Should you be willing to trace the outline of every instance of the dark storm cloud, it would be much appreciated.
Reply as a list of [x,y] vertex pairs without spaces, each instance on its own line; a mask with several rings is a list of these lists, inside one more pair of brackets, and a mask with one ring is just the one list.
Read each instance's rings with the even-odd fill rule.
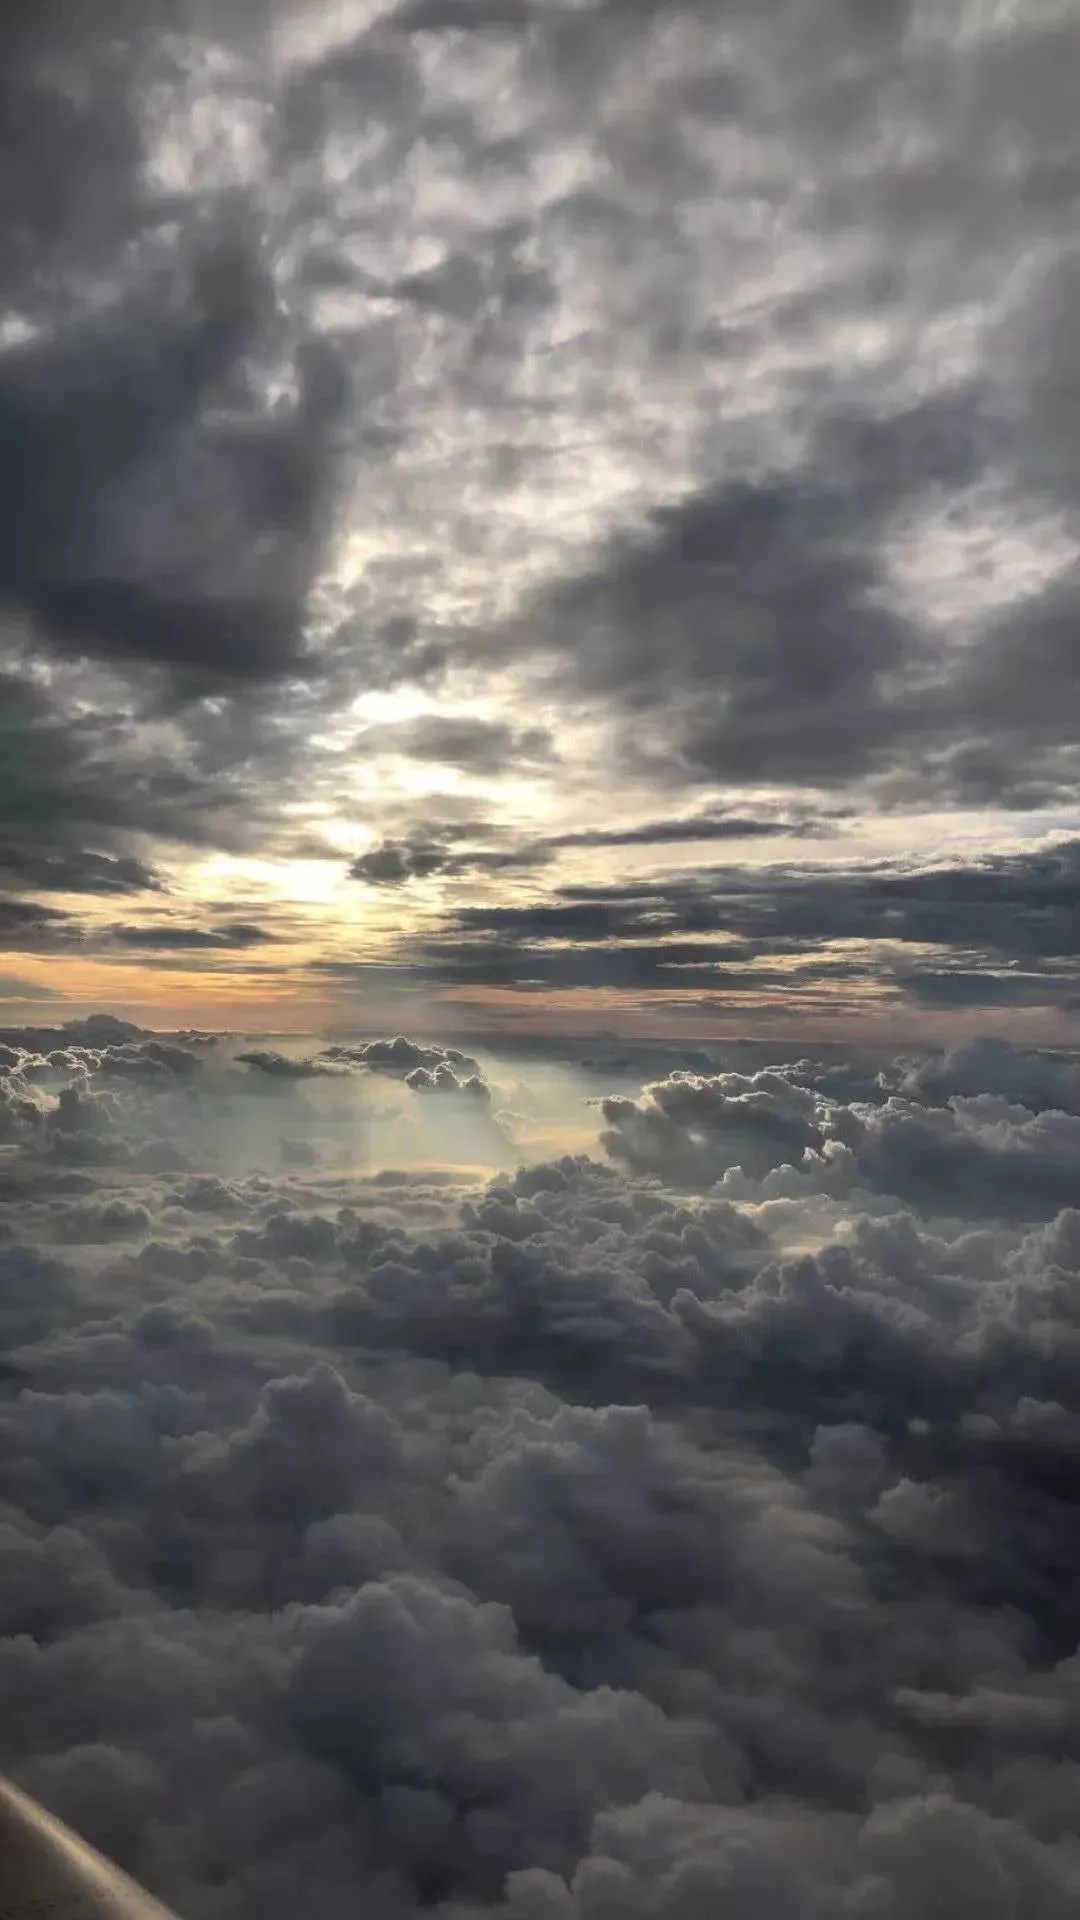
[[355,860],[349,868],[350,877],[376,886],[396,886],[412,879],[423,879],[440,872],[446,860],[452,856],[436,843],[420,841],[403,843],[384,841]]
[[278,800],[260,788],[268,768],[275,768],[283,792],[289,779],[290,750],[273,715],[253,702],[240,711],[228,703],[198,701],[181,709],[112,682],[105,686],[89,671],[72,665],[45,676],[23,656],[22,665],[0,673],[0,884],[77,892],[116,893],[154,886],[153,863],[145,857],[146,840],[233,847],[263,843]]
[[193,769],[164,765],[161,754],[140,745],[122,701],[109,708],[87,702],[84,689],[62,690],[33,671],[0,670],[0,817],[3,823],[4,873],[16,884],[31,884],[34,870],[50,878],[59,874],[73,892],[72,877],[96,873],[106,878],[134,872],[132,854],[122,853],[123,867],[110,866],[107,848],[140,830],[157,831],[200,811],[201,802]]
[[[1076,1611],[1080,1563],[1072,1516],[1080,1452],[1079,1215],[1049,1205],[1026,1230],[984,1204],[1018,1188],[1021,1131],[1044,1188],[1068,1115],[1006,1107],[990,1088],[1045,1097],[1072,1087],[1074,1064],[986,1044],[896,1069],[874,1108],[807,1064],[665,1081],[608,1116],[622,1139],[651,1110],[690,1153],[711,1142],[720,1188],[683,1195],[585,1156],[548,1160],[442,1199],[435,1227],[408,1216],[441,1191],[430,1179],[212,1173],[41,1152],[55,1095],[4,1059],[4,1098],[22,1144],[4,1163],[11,1238],[0,1249],[0,1629],[0,1760],[34,1791],[196,1920],[375,1911],[540,1920],[632,1914],[662,1920],[746,1911],[923,1920],[941,1904],[1060,1920],[1075,1910]],[[71,1142],[138,1140],[182,1098],[138,1031],[100,1020],[67,1031],[85,1084],[57,1108]],[[976,1211],[939,1222],[874,1182],[907,1163],[895,1128],[935,1135],[923,1200],[936,1201],[956,1169],[948,1142],[966,1132],[988,1161]],[[205,1154],[218,1098],[237,1137],[236,1089],[209,1064],[188,1141]],[[371,1055],[413,1072],[426,1050],[404,1038],[370,1044]],[[21,1113],[19,1079],[38,1098],[38,1132]],[[867,1184],[840,1192],[845,1153]],[[278,1088],[275,1112],[314,1093]]]

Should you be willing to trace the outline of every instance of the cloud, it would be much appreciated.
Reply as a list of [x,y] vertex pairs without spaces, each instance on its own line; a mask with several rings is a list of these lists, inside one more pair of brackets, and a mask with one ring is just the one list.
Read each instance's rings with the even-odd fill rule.
[[56,989],[43,984],[32,982],[11,974],[0,974],[0,1000],[17,1004],[45,1001],[63,1001],[64,995]]
[[1068,959],[1078,910],[1076,883],[1080,842],[1063,839],[1033,850],[923,866],[886,861],[843,869],[778,865],[757,868],[721,867],[674,879],[661,876],[624,884],[562,887],[552,899],[522,905],[496,904],[456,908],[450,924],[461,932],[528,939],[614,939],[650,930],[672,936],[722,932],[754,944],[757,952],[785,952],[805,942],[882,939],[893,943],[958,947],[1008,959]]
[[[776,1062],[756,1072],[675,1076],[602,1115],[615,1157],[559,1156],[465,1185],[355,1168],[212,1171],[215,1142],[245,1138],[234,1042],[186,1050],[117,1021],[10,1035],[2,1072],[34,1095],[55,1137],[127,1145],[127,1159],[59,1159],[31,1129],[7,1147],[0,1402],[0,1758],[18,1777],[185,1911],[285,1914],[299,1893],[320,1913],[361,1897],[399,1912],[675,1915],[763,1903],[783,1912],[923,1914],[941,1886],[970,1906],[1000,1896],[1053,1920],[1074,1906],[1075,1591],[1080,1572],[1070,1515],[1080,1439],[1079,1216],[1054,1198],[1051,1176],[1072,1117],[1005,1096],[1068,1094],[1070,1061],[981,1043],[888,1068],[875,1087],[853,1063]],[[440,1077],[452,1053],[401,1037],[350,1049],[397,1075]],[[186,1172],[135,1159],[153,1124],[171,1128],[187,1086]],[[320,1083],[284,1080],[271,1102],[297,1122]],[[954,1156],[961,1135],[984,1157],[984,1182]],[[906,1200],[890,1182],[916,1167]]]
[[762,1074],[750,1077],[734,1074],[703,1078],[681,1073],[648,1089],[642,1101],[609,1097],[601,1106],[609,1130],[603,1137],[608,1152],[637,1171],[657,1171],[692,1187],[711,1184],[710,1169],[738,1164],[751,1173],[767,1172],[825,1146],[822,1119],[814,1093],[781,1075]]
[[[0,1033],[0,1760],[194,1920],[429,1911],[447,1920],[686,1920],[701,1913],[910,1920],[948,1910],[1060,1920],[1077,1909],[1077,1112],[1071,1057],[960,1045],[978,1011],[1070,1015],[1077,949],[1075,28],[1068,7],[940,10],[922,0],[715,8],[410,0],[379,8],[258,5],[129,8],[7,8],[0,21],[0,406],[0,947],[20,951],[248,970],[252,930],[289,931],[263,892],[203,856],[276,857],[372,835],[355,877],[384,886],[437,877],[449,898],[378,950],[328,906],[300,959],[312,987],[370,989],[356,1044],[159,1037],[105,1018]],[[618,1075],[446,1046],[441,990],[622,988],[670,1007],[819,996],[837,1013],[953,1027],[946,1055],[885,1058],[622,1057]],[[741,853],[838,815],[851,838],[760,867]],[[384,1038],[374,995],[407,987],[421,1037]],[[544,812],[523,829],[520,771],[544,783]],[[686,850],[732,843],[708,869]]]
[[728,815],[701,814],[682,818],[659,818],[637,826],[583,829],[556,836],[545,844],[557,850],[676,845],[682,843],[707,843],[713,841],[814,837],[831,831],[830,823],[825,821]]
[[119,923],[91,926],[67,910],[24,898],[0,898],[0,945],[13,952],[55,951],[69,949],[88,951],[129,950],[146,953],[190,953],[241,952],[276,941],[275,931],[245,921],[227,921],[207,928],[165,920],[140,925]]
[[1044,1006],[1056,1002],[1071,1010],[1075,1007],[1075,984],[1069,977],[1059,980],[1038,971],[997,973],[960,968],[930,969],[911,968],[896,971],[894,981],[918,1004],[929,1008],[1002,1007]]
[[152,950],[243,950],[272,942],[276,936],[269,930],[247,922],[226,922],[210,929],[167,923],[139,926],[114,926],[108,936],[120,946]]
[[[1073,440],[1072,43],[1059,7],[1004,24],[974,13],[936,28],[924,4],[900,0],[869,26],[845,0],[818,0],[795,26],[736,7],[718,44],[693,0],[626,11],[598,0],[576,10],[400,4],[369,13],[238,3],[192,11],[182,35],[112,5],[62,42],[50,15],[6,26],[2,118],[22,178],[3,209],[0,429],[10,475],[0,548],[1,878],[28,899],[136,893],[204,849],[276,860],[343,843],[339,825],[371,829],[354,871],[362,883],[550,881],[609,849],[654,849],[675,883],[697,845],[825,834],[834,810],[923,867],[940,829],[909,820],[927,808],[1069,812],[1079,789],[1072,714],[1076,463]],[[923,955],[903,992],[913,1008],[996,1005],[1019,1022],[1040,992],[983,963],[991,942],[953,968]],[[432,814],[439,767],[487,783],[488,838],[410,827],[409,807]],[[523,833],[517,775],[544,783],[545,826]],[[310,915],[339,959],[334,912]]]
[[156,857],[186,847],[257,845],[265,841],[278,796],[259,797],[263,771],[273,765],[278,783],[287,783],[289,752],[278,724],[254,694],[242,713],[227,702],[165,698],[101,669],[66,663],[47,668],[25,661],[5,667],[0,636],[0,887],[14,892],[22,889],[107,896],[161,889],[148,844]]
[[[972,427],[950,396],[862,430],[856,458],[829,424],[824,446],[811,441],[796,475],[728,482],[656,511],[637,540],[622,536],[594,570],[554,584],[530,611],[531,633],[550,654],[566,649],[558,670],[591,699],[616,700],[624,710],[624,750],[628,766],[661,782],[724,782],[813,789],[868,787],[882,805],[1038,806],[1062,798],[1074,774],[1064,738],[1045,703],[1021,687],[1021,632],[1033,618],[1044,657],[1037,684],[1061,683],[1068,671],[1056,654],[1071,603],[1066,585],[1052,589],[1048,608],[1000,615],[975,654],[941,655],[940,641],[891,606],[883,553],[890,516],[901,516],[909,488],[971,482],[976,474]],[[911,454],[939,438],[961,465],[955,474],[911,471]],[[633,723],[646,709],[655,716],[646,736]]]
[[1056,1111],[1075,1116],[1080,1113],[1080,1070],[1071,1059],[1052,1052],[1026,1052],[1001,1041],[981,1038],[962,1043],[940,1055],[927,1057],[912,1065],[900,1079],[900,1091],[924,1103],[936,1105],[957,1096],[974,1098],[992,1093],[1034,1112]]
[[422,880],[448,872],[453,874],[481,870],[499,863],[500,857],[485,851],[461,854],[435,841],[417,838],[404,842],[383,841],[355,859],[349,869],[350,877],[375,886],[397,886],[413,880]]
[[48,892],[114,895],[158,890],[160,882],[151,869],[134,856],[111,856],[83,848],[66,852],[53,852],[15,844],[0,845],[0,875],[9,884],[37,888]]
[[[11,323],[0,350],[0,434],[8,477],[0,549],[0,684],[4,688],[1,879],[34,889],[115,894],[155,886],[146,837],[227,845],[263,836],[278,799],[258,792],[268,762],[280,780],[289,751],[281,723],[280,688],[308,657],[306,599],[315,573],[347,387],[332,344],[282,312],[262,215],[241,181],[220,176],[168,186],[156,176],[155,144],[170,114],[195,97],[212,47],[197,37],[155,59],[152,39],[119,17],[83,24],[61,50],[50,18],[18,21],[5,31],[4,138],[16,142],[22,185],[4,206],[4,307]],[[248,35],[236,9],[218,49],[228,65]],[[256,103],[233,100],[233,131]],[[243,714],[229,695],[247,689]]]
[[547,762],[554,756],[554,742],[549,732],[541,727],[514,728],[507,724],[464,715],[428,714],[409,721],[368,726],[359,736],[358,747],[372,754],[389,754],[456,767],[476,776],[490,777],[532,762]]
[[333,1067],[325,1061],[291,1058],[271,1049],[252,1049],[235,1054],[238,1064],[249,1066],[270,1077],[288,1080],[298,1080],[333,1073]]
[[[752,868],[730,865],[611,883],[568,882],[525,899],[449,906],[424,930],[374,965],[397,967],[400,979],[420,983],[702,989],[713,1006],[725,992],[767,992],[788,999],[815,982],[845,982],[906,998],[914,1006],[1023,1005],[1072,1008],[1078,990],[1073,962],[1078,934],[1077,842],[1063,837],[1029,850],[924,865],[890,859],[845,866],[771,864]],[[318,972],[363,978],[368,965],[346,959],[314,963]],[[831,944],[848,950],[822,956],[821,947]]]
[[901,620],[875,600],[872,556],[849,523],[858,502],[816,493],[808,478],[799,483],[726,486],[655,515],[651,537],[614,555],[603,572],[552,588],[551,630],[574,640],[567,666],[590,696],[616,696],[633,713],[662,706],[645,747],[632,750],[648,763],[661,759],[666,735],[681,777],[818,786],[844,785],[869,775],[893,747],[897,721],[878,689],[903,673],[917,644]]
[[297,360],[295,404],[275,417],[252,407],[246,419],[236,375],[243,356],[256,350],[273,295],[249,232],[227,223],[199,232],[190,219],[186,249],[173,264],[172,285],[121,287],[105,310],[72,319],[60,336],[9,347],[0,364],[0,433],[21,476],[18,490],[10,488],[0,558],[0,590],[27,611],[39,635],[62,653],[139,661],[214,685],[280,674],[301,656],[300,607],[317,511],[318,435],[340,393],[331,393],[329,354],[313,345]]
[[324,1057],[329,1061],[363,1067],[370,1072],[405,1079],[414,1072],[433,1074],[444,1068],[454,1069],[459,1076],[478,1076],[480,1071],[476,1060],[458,1048],[417,1043],[402,1034],[389,1039],[378,1039],[355,1045],[337,1044],[327,1047]]
[[[713,397],[742,382],[742,408],[715,408],[713,430],[695,414],[697,463],[673,502],[651,503],[532,595],[498,640],[539,649],[560,688],[614,706],[624,759],[661,781],[714,780],[869,789],[880,802],[1035,805],[1075,793],[1076,760],[1046,689],[1071,683],[1062,650],[1073,604],[1075,550],[1049,531],[1076,478],[1047,415],[1053,393],[1068,412],[1069,359],[1060,318],[1075,271],[1071,248],[1060,248],[1060,192],[1075,173],[1076,151],[1058,119],[1040,128],[1032,104],[1058,57],[1072,64],[1058,13],[1024,33],[962,28],[933,38],[920,7],[897,6],[881,31],[863,31],[847,6],[820,5],[786,58],[771,41],[772,25],[740,19],[712,61],[681,9],[672,19],[671,136],[664,167],[651,147],[650,188],[665,206],[677,292],[662,296],[642,198],[616,206],[596,192],[569,228],[588,259],[586,207],[602,299],[618,286],[636,354],[649,363],[653,392],[676,393],[691,349],[713,367]],[[1000,111],[1015,131],[1017,164],[1034,197],[1012,195],[1004,221],[981,225],[994,166],[972,171]],[[735,270],[745,303],[709,302],[710,275],[700,256],[706,226]],[[739,219],[740,192],[769,209],[771,247],[791,276],[779,286],[758,252],[765,238]],[[841,376],[819,356],[847,330],[859,349]],[[949,133],[928,117],[926,87],[958,102]],[[880,148],[878,103],[885,99],[900,146]],[[1012,511],[1025,531],[1007,552],[994,538]],[[731,171],[720,185],[702,155],[724,150]],[[1006,258],[1018,276],[1008,296],[992,280]],[[952,256],[929,294],[926,261]],[[935,533],[944,501],[956,517],[949,534]],[[955,348],[946,371],[934,344],[948,337]],[[921,306],[913,327],[900,319],[914,296]],[[1042,670],[1026,678],[1034,643]]]
[[[545,868],[566,852],[781,838],[817,837],[831,831],[831,824],[814,820],[753,818],[749,816],[700,814],[686,818],[662,818],[627,827],[585,829],[518,841],[481,820],[425,829],[401,840],[386,839],[355,859],[349,869],[350,876],[372,885],[392,886],[440,875],[452,878]],[[469,839],[497,844],[467,845]]]
[[552,850],[542,842],[531,845],[469,848],[420,835],[398,841],[386,839],[355,859],[348,869],[350,877],[372,886],[391,887],[439,876],[455,878],[543,866],[552,858]]
[[26,899],[7,899],[0,897],[0,944],[5,952],[53,951],[80,942],[84,937],[83,929],[73,916],[64,910]]
[[[1063,1062],[1052,1060],[1047,1073],[1039,1056],[1025,1056],[1003,1043],[986,1042],[891,1076],[883,1074],[873,1098],[843,1101],[807,1063],[749,1074],[679,1072],[646,1088],[640,1097],[611,1096],[601,1102],[604,1148],[619,1164],[694,1191],[717,1182],[724,1193],[734,1166],[754,1182],[775,1173],[813,1189],[846,1197],[867,1188],[914,1205],[929,1214],[1028,1219],[1069,1203],[1069,1167],[1077,1142],[1077,1116],[1050,1102],[1069,1103],[1071,1080]],[[972,1067],[986,1062],[988,1090],[973,1095],[949,1089],[971,1084]],[[1017,1095],[1031,1087],[1031,1108],[994,1089],[995,1083]]]

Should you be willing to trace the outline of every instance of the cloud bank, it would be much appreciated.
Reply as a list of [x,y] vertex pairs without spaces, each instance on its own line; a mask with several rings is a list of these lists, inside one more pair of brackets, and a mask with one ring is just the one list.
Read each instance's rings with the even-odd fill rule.
[[0,1762],[195,1920],[356,1911],[516,1920],[686,1920],[760,1910],[808,1920],[915,1920],[960,1910],[1061,1920],[1076,1910],[1080,1705],[1076,1669],[1080,1230],[1073,1061],[982,1042],[888,1065],[807,1059],[684,1070],[601,1099],[593,1151],[536,1160],[503,1136],[484,1169],[385,1168],[363,1149],[357,1103],[392,1099],[451,1116],[501,1103],[509,1067],[399,1037],[304,1054],[302,1076],[279,1069],[300,1054],[205,1036],[165,1037],[104,1019],[3,1035],[0,1293]]

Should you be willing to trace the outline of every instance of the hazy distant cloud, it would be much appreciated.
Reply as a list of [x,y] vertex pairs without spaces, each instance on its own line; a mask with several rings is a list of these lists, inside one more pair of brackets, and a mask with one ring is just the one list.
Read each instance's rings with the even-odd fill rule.
[[413,961],[403,958],[403,969],[418,978],[428,977],[446,985],[519,986],[537,988],[608,987],[637,991],[652,987],[684,985],[696,972],[716,986],[739,983],[728,964],[737,956],[727,944],[627,940],[601,946],[528,944],[492,939],[458,941],[418,940]]

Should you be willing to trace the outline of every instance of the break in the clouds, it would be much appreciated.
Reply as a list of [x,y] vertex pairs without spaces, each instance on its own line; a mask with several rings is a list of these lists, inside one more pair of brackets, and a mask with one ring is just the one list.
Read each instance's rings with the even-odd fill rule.
[[[624,1060],[620,1091],[599,1093],[570,1046],[480,1058],[401,1035],[287,1051],[208,1034],[164,1037],[100,1016],[0,1032],[4,1236],[0,1249],[0,1764],[193,1920],[435,1914],[442,1920],[707,1920],[759,1911],[793,1920],[918,1920],[954,1913],[1066,1920],[1078,1906],[1077,1490],[1080,1077],[1074,1058],[985,1040],[877,1064],[859,1057],[654,1057],[654,1078]],[[536,1150],[557,1108],[565,1145]],[[583,1120],[591,1131],[567,1152],[564,1130]]]
[[[1072,0],[1008,9],[917,0],[565,5],[161,1],[137,10],[109,0],[70,18],[47,6],[7,8],[1,32],[0,122],[10,184],[0,211],[0,872],[7,941],[32,986],[198,1022],[220,919],[273,928],[274,942],[240,974],[234,945],[214,992],[253,996],[285,1026],[352,1014],[349,966],[407,990],[397,944],[461,941],[463,907],[541,914],[576,887],[691,886],[713,842],[729,837],[746,867],[813,865],[859,895],[868,863],[958,871],[1076,830],[1077,730],[1076,94],[1080,57]],[[1068,1022],[1066,988],[990,981],[978,958],[930,950],[898,966],[873,954],[844,1017],[867,1011],[887,973],[900,1025],[978,1005],[1006,1025]],[[447,1028],[486,992],[528,1023],[536,988],[562,970],[579,1017],[681,1020],[686,994],[599,953],[484,985],[436,987]],[[134,968],[144,924],[208,930],[200,967]],[[784,982],[759,971],[754,1008],[794,1014]],[[726,1013],[726,983],[704,981],[694,1017]]]

